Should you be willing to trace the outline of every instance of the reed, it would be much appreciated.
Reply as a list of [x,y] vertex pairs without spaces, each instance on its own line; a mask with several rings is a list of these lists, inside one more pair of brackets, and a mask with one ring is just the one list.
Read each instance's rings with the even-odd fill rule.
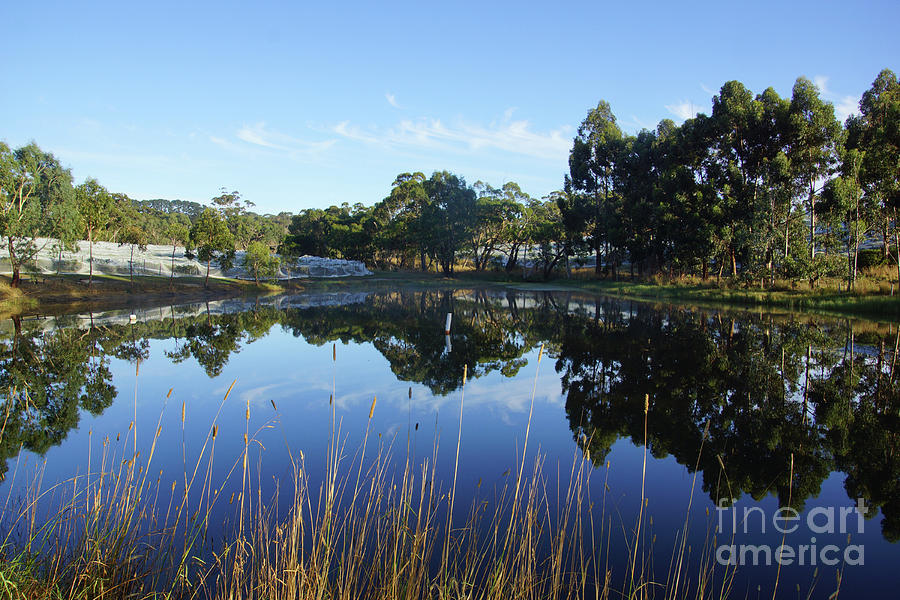
[[[165,598],[256,599],[482,599],[726,597],[731,591],[727,584],[713,591],[714,567],[706,550],[697,571],[684,542],[689,531],[687,518],[666,577],[656,580],[652,571],[652,542],[645,541],[652,521],[646,516],[643,490],[640,516],[633,530],[623,526],[622,546],[616,546],[614,516],[607,513],[605,480],[599,510],[591,500],[591,481],[599,476],[587,452],[575,451],[568,471],[547,477],[541,452],[528,453],[537,371],[524,441],[510,476],[489,490],[479,483],[469,506],[457,512],[457,473],[460,467],[465,383],[459,397],[459,425],[451,485],[444,490],[438,471],[439,445],[436,439],[430,455],[417,460],[409,451],[397,467],[390,439],[369,440],[377,401],[373,396],[361,445],[350,454],[335,410],[337,385],[330,392],[332,434],[326,454],[326,471],[320,484],[312,483],[304,455],[287,448],[293,473],[280,481],[272,497],[263,499],[259,464],[254,466],[251,454],[263,429],[283,428],[275,402],[265,424],[254,431],[248,402],[240,453],[228,460],[226,475],[214,481],[213,470],[220,415],[236,383],[228,388],[195,459],[189,465],[183,440],[184,476],[169,482],[151,474],[157,443],[162,433],[162,413],[145,456],[137,446],[137,430],[103,441],[100,457],[91,457],[88,473],[43,490],[40,472],[28,486],[29,493],[21,507],[7,506],[0,556],[0,596],[16,598],[101,599]],[[227,505],[234,525],[224,541],[209,540],[211,516]],[[628,556],[626,570],[615,575],[609,565],[610,555]],[[27,394],[11,391],[7,398],[6,415],[14,402],[27,402]],[[190,420],[189,404],[181,403],[182,440]],[[38,506],[59,505],[47,519],[40,520]],[[240,485],[229,495],[229,482],[240,477]],[[644,425],[652,410],[647,398]]]

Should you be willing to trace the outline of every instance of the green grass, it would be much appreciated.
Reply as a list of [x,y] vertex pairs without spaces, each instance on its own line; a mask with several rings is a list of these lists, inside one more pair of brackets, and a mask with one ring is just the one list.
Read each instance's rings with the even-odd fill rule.
[[464,284],[491,285],[511,285],[518,289],[547,290],[576,290],[629,299],[651,300],[669,303],[684,303],[713,307],[760,307],[838,315],[857,315],[872,318],[900,319],[900,286],[891,294],[891,282],[880,277],[862,278],[857,283],[857,291],[850,293],[842,290],[845,282],[838,280],[824,280],[813,290],[805,285],[779,281],[774,288],[766,289],[734,285],[727,282],[717,285],[714,280],[704,282],[696,278],[638,280],[622,279],[618,281],[594,278],[592,274],[580,272],[570,279],[560,278],[545,280],[539,278],[523,279],[520,273],[463,271],[450,279],[434,273],[406,272],[377,272],[374,279],[427,287],[447,287]]

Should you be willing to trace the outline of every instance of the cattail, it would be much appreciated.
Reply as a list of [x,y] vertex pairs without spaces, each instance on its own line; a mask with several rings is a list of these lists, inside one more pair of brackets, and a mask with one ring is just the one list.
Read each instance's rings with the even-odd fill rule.
[[176,488],[176,481],[173,480],[171,488],[173,494]]
[[410,385],[408,392],[408,396],[410,400],[412,397],[412,389]]
[[538,363],[539,364],[540,364],[543,352],[544,346],[544,344],[542,343],[539,350]]
[[248,444],[248,437],[247,433],[244,433],[243,435],[245,446],[249,445]]
[[226,393],[223,399],[223,401],[227,400],[233,388],[236,383],[236,378],[231,384]]
[[707,421],[704,428],[702,439],[705,440],[708,434],[710,426],[710,422],[708,419]]
[[336,344],[337,343],[333,344],[333,362],[336,361]]
[[277,413],[277,407],[274,401],[274,400],[269,399],[274,411],[275,410]]
[[463,386],[465,386],[467,379],[467,365],[464,365],[463,382]]
[[217,435],[218,426],[217,425],[213,425],[212,432],[212,438],[214,441]]
[[236,492],[232,492],[229,502],[229,504],[232,504],[234,499],[235,493]]
[[130,423],[129,427],[129,431],[131,431],[134,427],[134,422],[133,419]]
[[181,421],[183,425],[185,422],[186,404],[184,401],[182,404],[181,417]]
[[245,416],[245,420],[249,421],[250,418],[250,414],[249,403],[247,409],[246,407]]
[[644,411],[645,415],[648,413],[649,409],[649,394],[645,394]]
[[370,407],[369,416],[368,418],[371,420],[373,416],[375,407],[377,400],[377,396],[373,396],[373,400]]
[[166,396],[167,399],[170,398],[170,397],[172,393],[174,388],[170,388]]

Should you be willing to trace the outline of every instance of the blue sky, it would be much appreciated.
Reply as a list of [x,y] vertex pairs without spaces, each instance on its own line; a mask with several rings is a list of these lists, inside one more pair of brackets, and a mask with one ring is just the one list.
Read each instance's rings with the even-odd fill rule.
[[882,68],[900,69],[900,2],[719,2],[512,2],[248,3],[4,2],[0,8],[0,139],[15,147],[33,140],[69,166],[78,182],[91,175],[112,190],[141,199],[163,197],[207,202],[222,187],[238,190],[263,213],[342,203],[372,204],[387,195],[394,177],[400,172],[446,170],[497,186],[514,180],[535,197],[561,187],[573,133],[590,108],[607,99],[624,130],[632,133],[670,117],[679,122],[693,111],[709,111],[711,97],[726,80],[738,79],[756,94],[771,86],[787,97],[798,75],[815,80],[844,117]]

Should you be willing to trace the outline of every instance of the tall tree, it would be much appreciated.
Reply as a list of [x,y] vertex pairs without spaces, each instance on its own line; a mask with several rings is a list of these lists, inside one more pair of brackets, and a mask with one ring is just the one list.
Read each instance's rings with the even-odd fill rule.
[[[847,146],[864,152],[860,176],[866,195],[872,197],[872,202],[880,208],[882,218],[885,223],[884,228],[887,234],[887,222],[892,219],[895,240],[898,276],[900,282],[900,219],[897,214],[900,209],[900,125],[900,78],[889,69],[883,69],[870,87],[863,95],[860,105],[860,117],[849,119],[847,124],[848,134]],[[889,243],[889,236],[884,234],[885,248]]]
[[105,188],[98,183],[96,179],[90,178],[75,188],[75,195],[79,211],[88,235],[89,247],[89,286],[92,286],[93,264],[93,247],[94,235],[98,228],[105,226],[112,206],[113,200]]
[[793,89],[789,112],[790,131],[789,135],[788,154],[795,178],[804,191],[808,208],[809,222],[809,256],[814,272],[811,279],[811,284],[818,277],[819,271],[816,265],[816,216],[815,203],[820,187],[834,170],[838,157],[838,151],[842,130],[841,125],[835,118],[833,105],[822,100],[818,88],[806,78],[801,77],[796,80]]
[[199,216],[189,232],[190,245],[197,250],[197,256],[201,261],[206,262],[207,266],[204,284],[207,288],[211,261],[215,259],[222,269],[226,270],[231,267],[235,253],[233,236],[229,230],[225,221],[222,216],[216,209],[207,208]]
[[245,252],[243,260],[243,265],[254,277],[256,283],[259,284],[260,278],[271,278],[277,275],[280,262],[278,257],[271,254],[268,247],[260,241],[252,241],[248,246]]
[[607,101],[600,101],[596,108],[592,109],[579,126],[569,158],[569,166],[573,190],[576,194],[575,199],[588,200],[592,203],[590,214],[590,220],[587,224],[585,233],[591,240],[596,258],[595,270],[598,275],[602,271],[601,259],[604,249],[608,249],[610,228],[617,211],[614,194],[613,177],[616,163],[621,151],[622,133]]
[[41,150],[36,144],[32,143],[11,152],[5,143],[0,143],[0,234],[7,237],[7,248],[13,273],[11,281],[12,287],[19,287],[21,266],[32,260],[45,245],[38,242],[38,237],[53,237],[59,224],[53,220],[54,207],[73,200],[72,178],[68,169],[63,168],[54,156]]
[[184,224],[177,221],[170,222],[166,230],[166,236],[172,245],[172,249],[170,275],[170,280],[174,280],[175,266],[175,255],[178,243],[187,244],[190,238],[190,229]]
[[129,225],[122,233],[119,237],[119,245],[130,245],[130,254],[129,269],[131,285],[133,286],[134,281],[133,277],[134,255],[135,248],[137,248],[144,252],[147,248],[147,234],[145,230],[134,225]]
[[448,172],[435,172],[423,185],[431,201],[424,214],[424,224],[434,232],[429,242],[430,248],[437,259],[445,276],[452,276],[457,253],[469,240],[475,207],[476,194],[474,190],[467,186],[464,179]]

